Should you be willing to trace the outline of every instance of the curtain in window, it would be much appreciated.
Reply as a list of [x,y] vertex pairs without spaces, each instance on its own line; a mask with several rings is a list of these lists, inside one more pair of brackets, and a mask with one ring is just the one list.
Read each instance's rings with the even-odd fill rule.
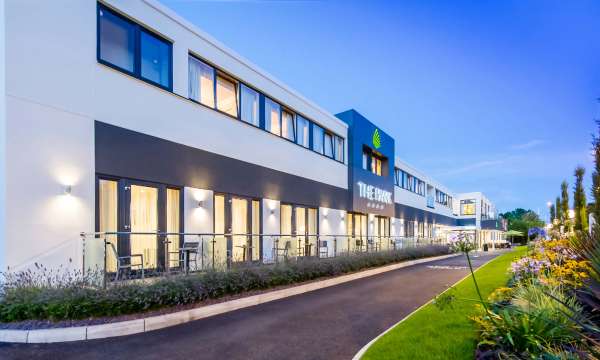
[[255,91],[242,84],[241,85],[241,119],[244,121],[259,127],[259,94]]
[[190,98],[214,109],[214,72],[213,68],[206,64],[191,56],[189,58],[189,73],[188,80],[189,96]]
[[[157,232],[158,228],[158,189],[153,187],[132,185],[130,190],[131,196],[130,210],[131,232]],[[130,242],[131,254],[143,254],[145,269],[156,268],[157,264],[157,239],[156,235],[139,235],[130,235]]]
[[324,154],[327,156],[331,158],[333,158],[333,139],[331,134],[329,134],[325,133],[324,138]]
[[209,259],[214,258],[214,266],[218,268],[222,268],[226,266],[227,254],[227,243],[224,235],[225,231],[225,195],[214,195],[214,233],[220,235],[215,235],[214,250],[212,247],[212,242],[210,241],[206,245],[210,246],[209,251]]
[[324,148],[323,140],[324,134],[324,129],[319,126],[315,124],[313,124],[313,150],[319,153],[323,154]]
[[[99,232],[117,232],[118,190],[117,181],[100,179],[99,182]],[[106,251],[106,272],[116,272],[116,258],[113,249],[107,246]],[[101,267],[103,266],[104,256],[104,249],[90,248],[86,248],[86,254],[93,253],[94,263]],[[117,238],[114,234],[106,237],[106,241],[112,243],[117,250]],[[91,256],[86,258],[93,258]]]
[[282,111],[282,136],[292,141],[295,141],[294,120],[294,115],[286,111]]
[[342,162],[344,161],[344,139],[338,136],[334,136],[335,144],[335,160]]
[[281,135],[280,116],[280,105],[268,98],[265,98],[265,122],[266,130],[272,133],[277,135]]
[[[177,189],[167,189],[167,206],[166,210],[167,222],[166,226],[168,233],[180,233],[180,191]],[[180,235],[170,235],[167,238],[168,242],[169,261],[169,267],[175,267],[179,266],[179,257],[178,250],[180,245],[179,243]]]
[[246,260],[247,250],[247,236],[241,234],[248,234],[248,204],[246,199],[232,198],[232,233],[237,235],[232,236],[232,252],[233,261],[242,261]]
[[307,148],[309,147],[309,121],[301,116],[297,115],[296,118],[296,143]]
[[235,117],[237,117],[238,112],[237,109],[237,96],[236,85],[235,83],[220,76],[217,76],[217,82],[216,86],[217,92],[217,109]]

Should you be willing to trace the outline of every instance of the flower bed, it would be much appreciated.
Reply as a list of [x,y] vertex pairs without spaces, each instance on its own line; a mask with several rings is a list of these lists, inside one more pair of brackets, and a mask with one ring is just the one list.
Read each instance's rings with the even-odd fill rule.
[[498,289],[488,297],[486,302],[482,301],[480,314],[472,318],[478,326],[480,338],[477,354],[478,359],[516,358],[555,359],[580,359],[595,358],[599,349],[598,341],[600,333],[589,311],[580,301],[579,295],[589,284],[591,267],[589,261],[576,251],[577,247],[567,239],[541,240],[535,242],[527,256],[513,262],[510,268],[512,275],[510,286]]
[[94,279],[67,274],[60,277],[46,272],[32,273],[5,274],[5,279],[0,288],[0,322],[10,322],[28,320],[50,320],[54,321],[111,316],[144,312],[179,305],[199,303],[206,300],[256,290],[272,288],[277,286],[293,284],[325,277],[329,277],[417,258],[448,254],[450,249],[446,246],[432,245],[375,253],[365,253],[328,259],[316,259],[312,258],[275,265],[238,268],[227,271],[220,271],[164,277],[151,284],[135,283],[124,283],[104,288],[97,286]]

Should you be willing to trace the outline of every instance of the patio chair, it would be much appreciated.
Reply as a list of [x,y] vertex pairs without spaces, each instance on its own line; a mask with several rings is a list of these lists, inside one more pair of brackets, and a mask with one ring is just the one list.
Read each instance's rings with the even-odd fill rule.
[[185,271],[188,272],[192,263],[194,264],[194,269],[198,270],[198,256],[202,253],[201,248],[201,241],[196,241],[192,242],[190,241],[183,243],[182,247],[178,248],[177,251],[173,251],[169,252],[169,255],[173,254],[177,254],[179,263],[182,264]]
[[[116,248],[112,242],[107,242],[108,247],[111,249],[116,259],[117,265],[117,270],[115,278],[115,282],[119,280],[119,275],[122,269],[124,270],[127,269],[131,270],[135,267],[139,269],[141,268],[141,278],[143,279],[145,274],[144,273],[144,263],[143,254],[134,254],[122,256],[119,256]],[[140,263],[131,263],[134,258],[138,259],[139,257]]]
[[324,240],[323,241],[319,241],[319,257],[322,258],[327,257],[329,256],[328,245],[328,241]]
[[275,255],[276,257],[276,262],[279,258],[280,254],[282,255],[285,261],[287,261],[288,260],[289,250],[291,247],[291,241],[289,240],[288,239],[285,243],[283,248],[276,247],[275,249],[276,253]]

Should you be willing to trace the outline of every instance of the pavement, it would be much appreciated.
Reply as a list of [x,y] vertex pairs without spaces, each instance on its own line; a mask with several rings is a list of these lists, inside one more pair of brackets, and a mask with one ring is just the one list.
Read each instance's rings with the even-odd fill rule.
[[[225,359],[229,360],[240,359],[351,359],[365,344],[422,305],[468,274],[466,258],[461,256],[412,266],[299,295],[151,332],[121,337],[66,343],[42,344],[12,344],[0,343],[0,359],[104,359]],[[473,264],[476,268],[502,252],[474,254]]]

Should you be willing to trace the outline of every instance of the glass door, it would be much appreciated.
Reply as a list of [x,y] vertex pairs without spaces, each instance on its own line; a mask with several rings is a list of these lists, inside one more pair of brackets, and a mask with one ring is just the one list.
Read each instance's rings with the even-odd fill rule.
[[388,250],[390,247],[389,229],[390,219],[386,217],[379,216],[375,216],[374,221],[373,232],[373,236],[375,248],[376,251],[383,250]]
[[[179,265],[177,253],[181,243],[180,233],[182,228],[181,209],[181,198],[180,189],[160,184],[123,179],[111,179],[99,177],[97,183],[97,220],[96,229],[100,232],[118,232],[119,235],[106,235],[105,257],[106,271],[110,273],[125,269],[124,265],[143,264],[144,270],[157,270]],[[142,270],[140,265],[131,266],[132,271]],[[158,235],[159,232],[167,232],[172,234],[167,236]],[[120,265],[117,257],[122,257]]]
[[245,199],[237,198],[233,198],[232,201],[231,215],[232,233],[232,260],[235,262],[242,262],[247,260],[249,243],[247,234],[249,233],[248,222],[248,201]]
[[[129,209],[128,214],[128,219],[126,219],[125,230],[134,233],[155,233],[159,231],[158,214],[158,199],[159,191],[157,187],[132,184],[130,186],[130,195],[128,205]],[[133,234],[129,236],[130,252],[131,255],[142,255],[144,269],[156,269],[158,266],[158,239],[156,234]]]

